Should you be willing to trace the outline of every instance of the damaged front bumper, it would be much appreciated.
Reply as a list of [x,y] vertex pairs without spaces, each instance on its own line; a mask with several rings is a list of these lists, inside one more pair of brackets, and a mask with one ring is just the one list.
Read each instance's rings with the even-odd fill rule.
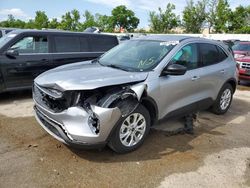
[[58,140],[64,143],[69,145],[73,145],[82,147],[87,146],[93,146],[102,145],[106,143],[111,132],[120,118],[121,114],[119,108],[104,108],[92,105],[91,109],[95,116],[98,120],[99,125],[99,129],[98,133],[94,132],[90,120],[91,114],[81,107],[77,106],[71,107],[63,111],[58,113],[52,112],[35,102],[35,107],[34,105],[36,119],[45,130],[51,135]]

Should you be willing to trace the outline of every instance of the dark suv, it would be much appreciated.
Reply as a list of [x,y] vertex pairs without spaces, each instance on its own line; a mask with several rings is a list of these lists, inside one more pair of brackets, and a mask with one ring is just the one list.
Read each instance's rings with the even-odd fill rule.
[[34,78],[43,72],[52,68],[65,64],[94,59],[118,44],[117,36],[99,34],[58,31],[42,30],[44,31],[36,30],[14,30],[0,39],[0,92],[7,91],[31,88]]

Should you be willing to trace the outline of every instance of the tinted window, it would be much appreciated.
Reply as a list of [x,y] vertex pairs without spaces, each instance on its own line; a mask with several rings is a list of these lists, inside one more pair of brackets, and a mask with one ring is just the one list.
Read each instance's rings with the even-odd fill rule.
[[106,51],[117,45],[117,41],[116,37],[106,36],[101,35],[97,36],[99,35],[93,35],[95,36],[90,36],[92,48],[92,51],[100,52],[102,51]]
[[240,43],[235,45],[231,48],[235,51],[250,51],[250,43]]
[[217,61],[219,62],[224,61],[227,57],[226,53],[218,46],[216,46],[218,51]]
[[78,52],[82,51],[80,49],[80,42],[79,37],[63,36],[57,36],[59,37],[55,37],[55,52]]
[[188,44],[175,54],[176,55],[172,58],[171,63],[174,63],[182,65],[186,67],[187,67],[188,70],[194,69],[199,67],[198,59],[198,55],[197,44]]
[[217,49],[217,47],[215,45],[211,44],[200,44],[200,53],[201,59],[203,63],[203,66],[206,66],[214,64],[220,62],[222,57],[221,56],[221,55]]
[[13,45],[10,49],[16,49],[20,54],[25,53],[48,53],[48,41],[46,36],[32,36],[28,37],[25,37]]
[[80,37],[80,41],[81,51],[86,52],[90,51],[89,48],[89,46],[88,37]]

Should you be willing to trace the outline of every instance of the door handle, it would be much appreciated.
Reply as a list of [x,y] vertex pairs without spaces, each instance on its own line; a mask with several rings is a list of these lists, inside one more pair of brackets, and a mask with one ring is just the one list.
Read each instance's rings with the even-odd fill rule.
[[224,68],[223,70],[220,71],[220,73],[224,74],[225,72]]
[[200,76],[194,76],[190,79],[193,81],[197,81],[196,80],[200,79]]

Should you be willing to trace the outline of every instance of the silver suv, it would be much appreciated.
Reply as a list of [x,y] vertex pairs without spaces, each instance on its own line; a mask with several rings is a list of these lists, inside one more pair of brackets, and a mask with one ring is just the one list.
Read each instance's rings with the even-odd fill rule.
[[116,152],[122,153],[134,150],[142,144],[150,129],[158,120],[171,116],[182,115],[209,108],[216,114],[224,114],[229,109],[236,86],[236,64],[232,55],[224,44],[215,41],[199,38],[180,36],[167,36],[159,35],[139,38],[125,42],[112,49],[97,59],[59,67],[46,72],[35,79],[33,90],[33,95],[37,120],[46,131],[59,141],[69,145],[84,147],[89,146],[101,146],[107,144]]

